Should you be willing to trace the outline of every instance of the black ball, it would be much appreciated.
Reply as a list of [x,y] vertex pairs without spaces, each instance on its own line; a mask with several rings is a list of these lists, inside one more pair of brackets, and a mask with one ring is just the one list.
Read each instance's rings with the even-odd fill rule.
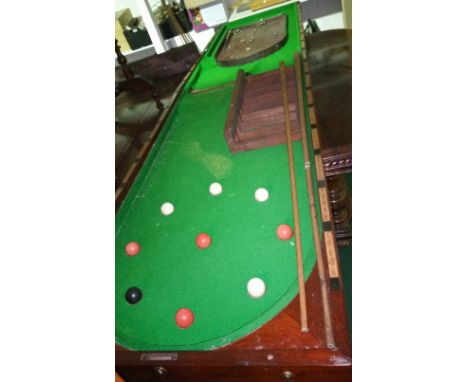
[[128,289],[125,295],[125,297],[126,301],[130,304],[135,304],[139,302],[143,296],[143,295],[140,289],[136,287],[132,287]]

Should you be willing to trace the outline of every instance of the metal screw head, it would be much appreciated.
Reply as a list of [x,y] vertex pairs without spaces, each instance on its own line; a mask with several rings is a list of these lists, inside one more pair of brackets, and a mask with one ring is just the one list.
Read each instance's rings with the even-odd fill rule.
[[290,371],[284,371],[282,374],[285,379],[290,379],[294,378],[294,374]]
[[162,367],[155,367],[154,370],[156,373],[156,374],[161,375],[166,375],[168,372],[166,368]]

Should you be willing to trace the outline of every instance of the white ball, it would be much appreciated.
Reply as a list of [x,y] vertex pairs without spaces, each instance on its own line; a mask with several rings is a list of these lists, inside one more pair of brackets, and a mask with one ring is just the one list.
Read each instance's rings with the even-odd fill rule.
[[174,208],[173,204],[167,202],[163,204],[162,203],[161,210],[162,214],[165,215],[169,215],[173,213],[174,212]]
[[250,296],[254,298],[258,298],[263,296],[265,294],[266,288],[264,281],[259,278],[253,278],[248,281],[247,286],[247,290]]
[[255,192],[255,198],[258,202],[262,202],[266,201],[269,197],[269,194],[267,189],[263,188],[258,188]]
[[215,196],[220,194],[222,191],[222,185],[219,183],[212,183],[209,188],[210,193]]

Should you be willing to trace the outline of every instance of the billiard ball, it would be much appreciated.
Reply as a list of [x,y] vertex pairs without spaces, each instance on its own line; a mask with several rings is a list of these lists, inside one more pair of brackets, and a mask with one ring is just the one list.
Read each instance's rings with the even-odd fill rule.
[[284,240],[289,240],[293,235],[293,231],[291,227],[289,225],[285,224],[280,224],[277,228],[276,233],[279,239]]
[[126,291],[125,298],[128,303],[133,305],[137,303],[142,299],[143,295],[140,289],[136,287],[131,287]]
[[219,195],[222,191],[222,185],[219,183],[212,183],[209,188],[210,193],[215,196]]
[[200,249],[204,249],[209,247],[211,243],[211,237],[207,234],[205,233],[201,233],[196,236],[196,241],[195,239],[196,244]]
[[168,215],[172,214],[174,211],[174,205],[168,202],[162,204],[161,209],[162,214],[167,216]]
[[192,325],[192,324],[194,320],[194,315],[192,311],[187,308],[180,308],[176,313],[175,319],[176,321],[177,326],[178,326],[183,329],[187,328]]
[[250,279],[247,284],[247,290],[249,295],[254,298],[259,298],[263,296],[265,294],[266,288],[264,281],[261,279],[256,277],[251,279]]
[[259,202],[263,202],[269,199],[269,193],[267,189],[263,188],[258,188],[255,192],[255,199]]
[[141,247],[137,242],[131,241],[133,242],[130,242],[126,245],[125,250],[128,256],[136,256],[139,252],[141,248]]

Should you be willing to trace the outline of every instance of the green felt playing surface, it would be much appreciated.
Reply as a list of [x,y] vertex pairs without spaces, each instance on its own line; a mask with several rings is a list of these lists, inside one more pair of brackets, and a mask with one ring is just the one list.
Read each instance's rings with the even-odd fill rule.
[[[276,236],[277,225],[285,223],[293,226],[293,218],[287,152],[286,144],[231,155],[224,137],[224,125],[234,87],[229,86],[205,93],[190,94],[190,81],[171,113],[162,133],[151,151],[116,217],[116,341],[127,348],[139,350],[205,350],[223,346],[250,333],[278,314],[298,292],[295,239],[281,241]],[[315,255],[307,195],[302,147],[300,141],[293,143],[301,227],[305,276],[310,273],[315,262]],[[180,329],[175,323],[175,314],[179,308],[190,308],[196,317],[193,323],[188,329]],[[266,284],[266,294],[256,300],[247,294],[247,282],[254,277],[260,277]],[[139,287],[143,294],[142,300],[133,306],[126,302],[125,293],[129,287]],[[202,250],[195,245],[195,236],[202,231],[208,233],[213,241],[209,248]],[[125,244],[136,240],[141,246],[141,252],[133,258],[125,254]],[[254,194],[258,187],[267,187],[271,197],[264,203],[255,201]],[[168,216],[161,215],[160,207],[165,202],[171,202],[175,207],[174,213]],[[209,194],[209,185],[214,182],[222,183],[223,191],[219,196]],[[296,19],[296,4],[284,8],[292,19]],[[298,29],[293,40],[300,39]],[[287,49],[283,55],[290,57]]]

